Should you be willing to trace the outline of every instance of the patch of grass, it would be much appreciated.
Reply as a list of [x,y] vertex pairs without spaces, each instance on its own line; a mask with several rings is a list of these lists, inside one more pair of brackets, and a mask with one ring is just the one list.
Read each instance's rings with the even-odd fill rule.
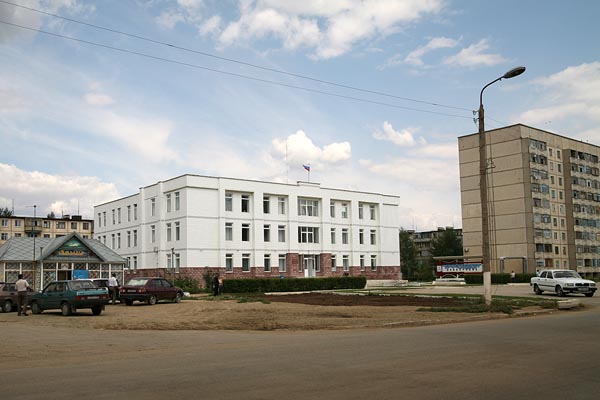
[[505,297],[507,296],[493,298],[491,305],[487,306],[482,296],[477,295],[478,299],[471,298],[466,303],[459,306],[449,307],[434,307],[428,308],[426,307],[420,308],[416,311],[445,312],[478,313],[490,312],[495,313],[501,312],[509,315],[514,313],[514,311],[525,307],[537,306],[548,309],[557,307],[556,301],[543,299],[536,299],[520,297]]

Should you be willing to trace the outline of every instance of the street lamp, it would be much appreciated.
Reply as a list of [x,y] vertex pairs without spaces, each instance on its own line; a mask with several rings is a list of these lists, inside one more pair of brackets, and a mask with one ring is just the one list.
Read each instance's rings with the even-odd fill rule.
[[36,211],[37,205],[34,205],[30,206],[25,206],[29,208],[33,207],[34,211],[34,217],[32,223],[32,227],[31,229],[33,233],[33,257],[32,261],[33,275],[33,284],[35,288],[35,265],[36,243],[36,239],[37,233],[36,228],[37,224],[36,219]]
[[487,305],[491,305],[491,274],[489,234],[488,190],[487,179],[488,168],[486,146],[486,142],[483,101],[483,92],[489,86],[503,79],[509,79],[522,74],[527,69],[523,65],[510,70],[500,77],[494,80],[483,87],[480,93],[480,103],[478,112],[479,132],[479,150],[480,172],[480,195],[482,223],[482,254],[483,272],[484,294],[485,301]]

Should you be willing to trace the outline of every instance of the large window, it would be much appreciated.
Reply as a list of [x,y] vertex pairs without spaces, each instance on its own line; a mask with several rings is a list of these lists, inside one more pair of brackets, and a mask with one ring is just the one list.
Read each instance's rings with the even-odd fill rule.
[[242,271],[245,272],[249,272],[250,270],[250,254],[245,253],[243,254],[242,255]]
[[270,214],[270,197],[268,196],[263,196],[263,213],[266,214]]
[[171,194],[169,193],[170,194],[166,194],[166,210],[167,212],[171,212],[172,208],[171,202],[172,198]]
[[359,244],[364,244],[364,229],[359,229]]
[[232,241],[233,239],[233,223],[231,222],[226,222],[225,225],[225,240],[228,241]]
[[246,223],[242,224],[242,241],[250,241],[250,225],[249,223]]
[[359,219],[363,219],[364,217],[363,203],[359,203],[358,208],[358,217]]
[[341,208],[341,218],[346,219],[348,218],[348,213],[349,207],[348,203],[342,203]]
[[342,231],[342,244],[348,244],[349,238],[348,230],[347,228],[343,228]]
[[127,247],[131,247],[131,231],[127,231]]
[[226,267],[226,272],[233,272],[233,254],[229,253],[227,254],[226,255],[225,263]]
[[156,229],[155,225],[151,225],[151,243],[155,243],[156,241]]
[[298,243],[319,243],[319,228],[315,227],[307,227],[300,226],[298,229]]
[[331,218],[335,218],[335,203],[334,201],[330,201],[330,216]]
[[343,270],[346,272],[350,271],[349,270],[349,257],[348,255],[344,255],[342,256]]
[[298,201],[298,209],[299,215],[304,216],[318,216],[318,200],[308,199],[303,199],[299,198]]
[[156,214],[156,202],[155,198],[151,198],[153,199],[150,199],[150,212],[151,216],[155,216]]
[[376,243],[376,230],[370,230],[370,243],[371,245],[375,245]]
[[284,225],[278,225],[278,240],[280,243],[284,243],[286,240],[286,226]]
[[371,270],[374,271],[377,269],[377,256],[375,255],[371,255]]
[[285,272],[286,270],[286,255],[284,254],[280,254],[278,257],[278,264],[279,272]]
[[335,244],[336,242],[336,228],[331,228],[330,232],[331,238],[331,244]]
[[131,222],[131,205],[128,205],[127,208],[127,222]]
[[137,204],[134,204],[133,206],[134,214],[133,213],[134,217],[134,220],[137,220]]
[[180,210],[180,192],[176,192],[174,193],[175,201],[175,209],[176,211]]
[[225,211],[232,211],[233,209],[233,197],[231,193],[226,193],[225,196]]
[[166,226],[166,239],[167,241],[171,241],[171,236],[172,234],[171,229],[172,231],[171,224],[172,223],[167,223]]
[[360,270],[363,271],[365,270],[365,257],[364,255],[360,255],[359,258],[360,266]]
[[264,242],[270,242],[270,225],[264,225],[263,230],[263,236]]
[[178,241],[180,240],[180,222],[176,222],[174,223],[175,233],[175,240]]
[[241,196],[241,211],[245,213],[248,213],[250,208],[250,196],[246,194]]
[[369,208],[370,214],[370,218],[371,220],[375,220],[376,218],[376,209],[375,205],[370,205]]
[[285,197],[278,197],[278,213],[281,215],[285,215],[286,213],[286,202]]
[[331,258],[331,269],[334,273],[337,269],[337,262],[336,255],[332,255]]
[[271,272],[271,261],[270,254],[265,254],[264,257],[264,272]]
[[133,245],[135,248],[138,244],[138,235],[137,230],[134,230],[133,233]]

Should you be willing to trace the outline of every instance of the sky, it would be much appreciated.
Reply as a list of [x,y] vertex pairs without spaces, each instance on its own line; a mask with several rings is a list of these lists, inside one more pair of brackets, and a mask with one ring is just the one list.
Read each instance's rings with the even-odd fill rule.
[[[15,215],[32,215],[34,203],[38,214],[79,214],[93,219],[93,206],[139,192],[139,188],[186,173],[288,183],[309,180],[324,187],[400,195],[400,222],[403,229],[430,230],[442,226],[462,227],[457,137],[478,132],[473,110],[478,109],[480,88],[516,66],[527,66],[524,75],[495,83],[484,92],[487,129],[520,123],[600,145],[600,2],[583,0],[564,1],[508,0],[500,2],[470,0],[105,0],[0,0],[0,207],[14,208]],[[310,178],[302,164],[311,166]]]

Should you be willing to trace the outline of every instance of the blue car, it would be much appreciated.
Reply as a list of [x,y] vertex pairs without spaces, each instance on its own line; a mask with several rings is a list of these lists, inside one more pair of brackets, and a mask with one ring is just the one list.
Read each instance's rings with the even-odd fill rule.
[[110,297],[106,288],[98,288],[90,280],[62,280],[52,282],[47,285],[42,292],[37,293],[29,297],[29,304],[33,314],[40,314],[45,310],[56,309],[60,309],[63,316],[68,316],[75,313],[80,309],[91,309],[93,315],[100,315],[105,308],[105,305],[109,303]]

